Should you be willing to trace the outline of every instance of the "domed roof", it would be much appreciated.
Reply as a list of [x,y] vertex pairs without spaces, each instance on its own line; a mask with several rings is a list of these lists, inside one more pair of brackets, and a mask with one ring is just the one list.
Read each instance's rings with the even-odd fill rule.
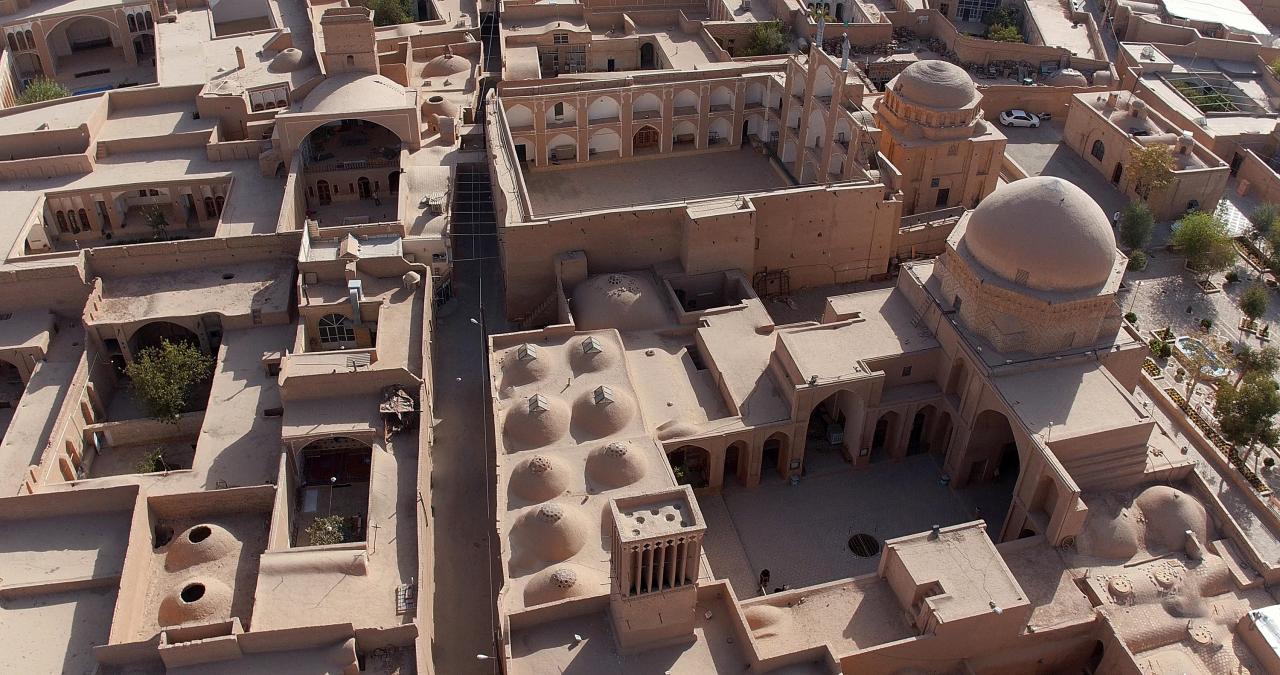
[[306,63],[306,54],[297,48],[290,47],[280,51],[272,60],[268,68],[269,71],[274,73],[293,72],[301,68]]
[[559,458],[542,455],[537,455],[521,462],[512,472],[509,483],[510,490],[518,496],[531,502],[545,501],[561,494],[567,489],[569,481],[569,470]]
[[607,385],[601,385],[590,391],[584,393],[574,404],[572,422],[575,430],[579,430],[592,437],[601,438],[611,435],[621,430],[628,424],[635,414],[635,402],[627,392]]
[[940,60],[921,60],[906,67],[894,80],[890,87],[897,95],[913,103],[936,108],[960,108],[970,105],[978,93],[969,74],[963,69],[949,62]]
[[551,368],[549,361],[550,355],[547,351],[532,343],[526,343],[504,353],[499,365],[503,374],[502,387],[519,386],[533,383],[541,380],[550,372]]
[[587,568],[570,565],[559,565],[541,571],[532,576],[524,588],[524,601],[526,606],[544,604],[574,597],[580,597],[594,592],[607,590],[607,581],[603,579],[599,573]]
[[328,76],[306,96],[301,109],[303,113],[321,113],[349,115],[363,111],[403,108],[407,105],[404,87],[383,76],[367,73],[351,72]]
[[961,242],[977,261],[998,276],[1022,286],[1045,291],[1072,291],[1099,287],[1109,280],[1116,258],[1115,238],[1108,219],[1096,202],[1081,189],[1057,177],[1040,176],[1017,180],[998,189],[981,202],[969,216]]
[[469,59],[450,53],[445,53],[431,59],[423,66],[422,77],[439,77],[470,72],[472,64]]
[[698,433],[700,427],[695,423],[686,419],[677,418],[673,418],[659,425],[656,429],[656,433],[659,439],[665,441],[692,436]]
[[1148,551],[1157,552],[1172,550],[1182,550],[1185,544],[1185,533],[1189,530],[1193,532],[1202,545],[1207,544],[1209,532],[1209,519],[1204,505],[1196,498],[1173,487],[1157,485],[1146,489],[1134,499],[1134,505],[1141,510],[1145,525],[1144,539]]
[[618,362],[618,351],[613,344],[606,342],[595,336],[588,336],[572,345],[570,359],[575,373],[592,372],[598,372],[606,369]]
[[568,404],[558,397],[536,394],[518,402],[507,412],[504,425],[505,435],[511,450],[521,450],[541,447],[556,442],[565,436],[569,429],[570,413]]
[[594,534],[590,519],[577,506],[566,506],[556,503],[546,503],[527,511],[521,516],[512,529],[513,554],[520,556],[530,556],[546,562],[558,562],[568,559],[582,549],[589,537]]
[[1136,554],[1139,548],[1139,530],[1141,526],[1136,521],[1136,515],[1125,509],[1113,512],[1101,506],[1091,505],[1083,530],[1076,540],[1076,548],[1082,554],[1106,558],[1128,560]]
[[607,444],[590,452],[586,461],[586,476],[593,483],[604,486],[608,489],[622,487],[636,482],[642,478],[646,471],[646,463],[644,455],[628,443],[619,441]]
[[231,610],[232,596],[230,588],[224,583],[216,579],[201,577],[192,577],[174,587],[161,601],[158,611],[159,625],[163,627],[195,622],[205,622],[228,618]]
[[758,639],[773,636],[779,633],[793,622],[793,617],[789,610],[771,605],[752,605],[743,611],[744,616],[754,636]]
[[1075,86],[1079,87],[1088,86],[1089,83],[1087,77],[1081,72],[1073,68],[1063,68],[1053,73],[1047,78],[1046,83],[1052,86]]
[[230,555],[237,549],[239,542],[232,534],[220,526],[211,524],[198,524],[181,533],[168,544],[165,556],[165,568],[170,571],[180,570],[193,565],[212,561]]
[[609,328],[621,330],[636,330],[664,325],[667,316],[657,288],[650,280],[626,273],[614,273],[594,276],[580,283],[573,289],[571,306],[577,328],[581,330],[595,330]]

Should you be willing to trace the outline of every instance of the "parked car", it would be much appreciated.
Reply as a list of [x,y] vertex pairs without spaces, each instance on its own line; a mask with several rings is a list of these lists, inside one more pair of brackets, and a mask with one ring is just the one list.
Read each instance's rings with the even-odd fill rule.
[[1037,128],[1040,124],[1041,120],[1038,116],[1022,110],[1015,109],[1002,112],[999,116],[1000,123],[1005,126]]

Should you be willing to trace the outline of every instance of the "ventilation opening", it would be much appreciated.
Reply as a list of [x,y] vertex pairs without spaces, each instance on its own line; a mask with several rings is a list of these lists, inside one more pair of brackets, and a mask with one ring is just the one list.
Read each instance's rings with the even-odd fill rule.
[[210,527],[201,525],[192,529],[188,536],[189,541],[193,543],[198,543],[208,538],[211,534]]
[[184,587],[180,594],[182,600],[187,603],[192,603],[201,599],[205,592],[205,586],[200,583],[193,583]]
[[869,558],[877,555],[880,551],[880,544],[875,538],[868,534],[864,533],[860,533],[852,536],[848,541],[848,547],[856,556],[864,558]]
[[428,102],[431,104],[438,104],[443,103],[444,100],[442,96],[438,95],[434,95],[428,98]]
[[235,275],[236,274],[230,273],[225,273],[221,276],[223,280],[229,280],[234,279]]
[[163,547],[171,541],[174,533],[171,527],[164,525],[156,525],[153,532],[154,542],[154,547],[157,548]]
[[706,370],[706,365],[698,349],[696,344],[691,344],[686,347],[686,350],[695,368],[700,371],[702,370]]

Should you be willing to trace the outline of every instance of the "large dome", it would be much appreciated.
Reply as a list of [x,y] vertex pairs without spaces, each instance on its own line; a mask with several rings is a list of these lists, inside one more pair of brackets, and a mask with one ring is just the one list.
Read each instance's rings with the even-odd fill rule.
[[614,273],[594,276],[578,284],[572,291],[571,307],[577,328],[581,330],[591,330],[614,328],[621,331],[640,330],[657,327],[666,323],[666,313],[657,287],[646,277],[623,273]]
[[960,108],[970,105],[978,93],[969,74],[963,69],[951,63],[940,60],[923,60],[911,64],[896,77],[890,88],[899,96],[913,103],[936,108]]
[[1042,176],[1022,179],[999,188],[985,199],[969,216],[963,244],[979,263],[1006,280],[1034,289],[1046,291],[1073,291],[1099,287],[1109,280],[1116,258],[1116,243],[1109,221],[1100,207],[1081,189],[1059,178]]

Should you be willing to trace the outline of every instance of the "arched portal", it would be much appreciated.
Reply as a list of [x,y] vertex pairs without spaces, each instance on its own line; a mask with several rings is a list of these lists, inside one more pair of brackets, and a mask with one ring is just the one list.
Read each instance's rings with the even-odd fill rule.
[[916,412],[912,419],[907,442],[907,455],[929,452],[933,441],[932,430],[938,410],[932,405],[927,405]]
[[643,42],[640,47],[640,69],[645,70],[651,70],[656,68],[656,48],[652,42]]
[[144,325],[135,331],[129,341],[130,351],[135,359],[146,348],[158,348],[166,341],[173,343],[187,343],[202,349],[200,338],[191,329],[168,321],[154,321]]
[[776,432],[767,438],[764,442],[761,455],[760,474],[762,481],[771,474],[784,478],[787,473],[790,461],[790,452],[787,436],[781,432]]
[[965,450],[955,468],[964,479],[961,485],[963,498],[974,505],[975,514],[987,521],[988,531],[993,540],[999,541],[1019,478],[1021,463],[1017,443],[1011,424],[1005,415],[994,410],[985,410],[976,418]]
[[706,487],[709,483],[710,456],[707,450],[701,447],[693,445],[684,445],[668,453],[668,459],[678,485],[688,485],[695,489]]
[[968,383],[968,373],[966,363],[961,359],[957,359],[953,365],[944,390],[944,393],[955,396],[959,398],[963,396],[963,392]]
[[740,484],[745,483],[743,480],[743,469],[747,466],[746,458],[748,454],[748,447],[745,441],[737,441],[730,445],[726,450],[723,472],[722,484],[727,484],[730,476],[735,476]]
[[319,125],[305,137],[299,147],[306,183],[315,188],[305,192],[307,216],[323,227],[340,226],[374,222],[387,222],[394,219],[394,205],[385,200],[383,176],[400,172],[400,153],[404,144],[394,131],[379,124],[357,119],[345,119]]
[[870,462],[875,463],[889,459],[893,448],[897,446],[897,438],[900,419],[899,414],[894,411],[887,411],[880,416],[874,427],[870,447],[871,451]]
[[659,152],[660,148],[660,133],[656,127],[649,125],[643,125],[634,133],[632,144],[633,150],[633,154],[637,155],[648,154]]
[[618,133],[612,129],[599,129],[592,134],[589,140],[589,159],[612,159],[619,157],[621,142]]
[[939,462],[940,464],[945,461],[945,456],[951,440],[952,432],[952,421],[950,413],[944,411],[939,414],[934,426],[931,436],[929,451]]

